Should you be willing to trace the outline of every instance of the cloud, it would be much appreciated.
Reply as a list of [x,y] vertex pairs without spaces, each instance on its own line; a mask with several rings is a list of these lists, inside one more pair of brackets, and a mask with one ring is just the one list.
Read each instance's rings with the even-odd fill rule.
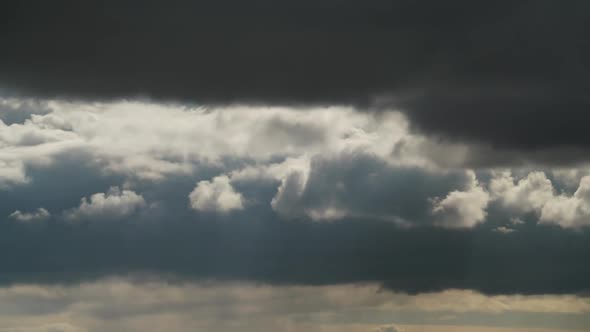
[[4,328],[0,328],[0,332],[83,332],[87,331],[86,329],[77,327],[66,323],[53,323],[49,324],[45,324],[38,326],[21,326]]
[[524,213],[539,210],[545,203],[553,198],[554,194],[554,189],[550,180],[546,176],[544,172],[530,172],[526,177],[521,179],[515,185],[513,177],[508,172],[504,172],[493,178],[490,183],[490,189],[495,196],[498,197],[505,206],[519,213]]
[[[514,213],[519,214],[534,212],[538,215],[540,223],[555,224],[565,228],[578,228],[590,225],[590,189],[590,176],[583,176],[580,180],[577,190],[570,196],[565,193],[557,194],[552,183],[543,172],[532,172],[515,183],[513,177],[505,172],[491,179],[490,186],[491,190],[504,206]],[[517,221],[513,224],[523,224]]]
[[83,220],[93,218],[115,218],[115,219],[127,217],[133,214],[146,205],[146,203],[142,196],[130,190],[121,190],[117,187],[111,187],[107,193],[96,193],[87,198],[85,197],[81,199],[79,207],[65,212],[65,218],[72,220]]
[[[0,191],[0,214],[6,218],[16,210],[29,214],[41,206],[54,213],[50,222],[43,224],[43,233],[22,223],[0,221],[0,261],[4,262],[0,284],[31,281],[43,284],[77,282],[99,277],[147,271],[182,281],[218,280],[243,281],[274,285],[316,285],[375,282],[387,288],[415,294],[452,288],[473,289],[489,294],[584,293],[588,288],[588,228],[581,225],[584,213],[569,218],[565,206],[585,207],[585,186],[564,185],[585,176],[585,165],[563,179],[546,168],[510,168],[506,174],[497,169],[467,167],[472,148],[410,132],[408,120],[401,112],[363,113],[348,107],[288,108],[233,105],[209,108],[135,101],[85,103],[76,101],[49,100],[49,113],[29,115],[25,121],[1,126],[0,169],[5,184]],[[194,213],[188,197],[196,188],[207,189],[196,196],[197,207],[214,207],[218,210],[241,207],[239,213]],[[95,223],[84,225],[63,219],[120,219],[117,223]],[[509,226],[519,231],[501,238],[491,230]],[[438,197],[439,213],[432,214],[432,198]],[[517,225],[509,224],[515,217],[527,222]],[[505,270],[510,269],[515,278],[505,279]],[[553,260],[547,265],[547,257],[568,257]],[[542,211],[552,205],[551,213]]]
[[[423,324],[438,323],[441,314],[454,316],[453,323],[497,327],[506,326],[517,332],[521,327],[542,326],[567,330],[571,327],[585,327],[589,322],[590,303],[588,298],[573,296],[525,296],[521,295],[501,296],[486,296],[475,292],[455,290],[417,295],[389,292],[374,284],[357,285],[353,284],[310,286],[274,286],[246,283],[199,282],[172,283],[157,278],[129,276],[125,278],[111,278],[95,280],[74,285],[43,285],[21,284],[0,288],[0,306],[3,310],[0,316],[1,331],[77,331],[159,331],[166,325],[169,331],[230,331],[237,325],[243,331],[266,331],[283,328],[294,331],[341,331],[344,325],[347,331],[373,331],[377,332],[406,331],[413,327],[429,330]],[[520,318],[516,323],[510,319],[516,316]],[[395,324],[379,325],[394,320]]]
[[[51,284],[74,284],[102,277],[148,272],[171,281],[192,282],[207,280],[249,282],[265,285],[329,285],[347,283],[376,283],[387,289],[413,294],[452,289],[470,289],[489,294],[583,294],[589,287],[590,269],[586,263],[590,248],[589,233],[583,227],[577,233],[549,225],[530,222],[518,226],[518,231],[500,239],[491,230],[509,222],[509,216],[489,207],[489,220],[466,231],[432,226],[432,219],[417,221],[411,215],[429,217],[429,194],[425,194],[423,204],[417,204],[410,210],[398,210],[414,227],[401,227],[388,219],[359,215],[348,216],[329,222],[311,222],[304,217],[293,219],[281,217],[271,209],[270,202],[279,184],[275,182],[231,182],[246,197],[258,198],[259,204],[252,201],[239,213],[239,223],[231,213],[213,217],[206,213],[192,213],[187,206],[187,197],[194,181],[182,178],[169,183],[160,183],[156,189],[142,190],[148,201],[161,201],[159,208],[129,215],[118,222],[96,222],[83,227],[78,223],[63,223],[56,215],[44,228],[42,234],[22,223],[0,222],[0,240],[4,249],[0,253],[4,273],[0,277],[0,285],[19,283]],[[378,204],[361,209],[362,205],[352,206],[348,211],[366,211],[374,216],[393,215]],[[109,220],[116,217],[105,213],[89,216],[78,214],[79,220],[89,219]],[[55,196],[65,206],[69,200],[78,200],[76,196],[67,199]],[[47,197],[41,194],[30,198],[36,203]],[[47,207],[52,211],[59,211],[58,204]],[[568,259],[551,259],[548,264],[547,257],[564,257]],[[510,269],[511,277],[505,278],[505,270]],[[450,191],[447,187],[440,190],[443,194]],[[387,182],[383,188],[392,188]],[[385,199],[386,203],[398,201]]]
[[553,197],[542,206],[540,217],[540,223],[553,223],[565,228],[577,228],[590,225],[590,176],[584,176],[580,181],[579,187],[572,196],[561,195]]
[[25,172],[24,166],[22,162],[10,160],[8,161],[0,160],[0,189],[4,189],[16,185],[20,185],[28,183],[30,180],[27,176]]
[[504,226],[499,226],[501,227],[494,228],[493,231],[498,233],[505,234],[509,234],[517,231],[515,229]]
[[16,123],[11,125],[6,125],[0,119],[0,146],[5,147],[33,146],[53,142],[63,141],[75,137],[71,132],[63,130],[60,128],[50,128],[38,125],[38,124],[28,120],[23,124]]
[[394,325],[383,325],[373,330],[373,332],[402,332],[404,331],[400,328]]
[[10,214],[9,217],[15,220],[20,222],[43,221],[48,219],[51,215],[46,209],[42,208],[38,208],[36,211],[30,212],[22,212],[19,210],[17,210]]
[[161,181],[167,177],[191,175],[203,167],[225,167],[229,161],[236,163],[229,171],[235,171],[238,165],[253,164],[264,165],[282,159],[311,159],[317,156],[336,156],[342,154],[369,154],[394,167],[415,167],[432,171],[493,165],[499,160],[522,160],[511,154],[504,156],[500,152],[479,146],[454,143],[411,133],[406,116],[398,112],[378,113],[362,113],[346,107],[315,108],[311,109],[295,108],[231,106],[207,109],[176,104],[160,104],[136,101],[125,101],[105,103],[87,103],[58,100],[43,101],[47,108],[38,114],[33,114],[22,123],[0,124],[0,175],[0,188],[6,189],[30,183],[29,169],[41,166],[49,167],[65,154],[78,154],[101,169],[104,174],[122,175],[133,181]]
[[470,172],[471,181],[466,191],[452,191],[443,200],[434,200],[433,212],[439,220],[436,221],[436,224],[442,227],[455,228],[470,228],[480,223],[484,222],[487,215],[486,208],[490,200],[490,195],[479,185],[474,173]]
[[373,154],[358,153],[344,153],[334,157],[324,156],[316,156],[310,160],[288,161],[290,171],[279,174],[280,185],[271,203],[272,208],[283,217],[296,219],[305,217],[320,221],[330,221],[350,218],[387,220],[397,224],[415,224],[428,223],[431,218],[425,212],[428,208],[429,197],[441,195],[453,188],[461,187],[471,179],[462,171],[444,173],[432,172],[424,169],[391,165]]
[[1,39],[7,41],[0,59],[0,82],[4,87],[33,95],[85,98],[90,100],[144,96],[165,100],[181,100],[206,104],[249,103],[253,104],[314,105],[354,104],[361,107],[387,105],[404,110],[415,128],[433,134],[465,141],[477,141],[529,151],[547,147],[586,147],[590,141],[584,126],[589,103],[584,90],[588,69],[585,17],[579,13],[587,12],[588,4],[582,0],[556,6],[554,1],[500,1],[477,5],[467,0],[374,2],[259,1],[254,3],[230,0],[220,4],[210,1],[196,3],[180,1],[164,5],[141,6],[137,0],[88,6],[73,6],[65,1],[28,7],[14,4],[4,11]]
[[[279,178],[281,182],[276,194],[271,201],[271,207],[281,215],[288,217],[297,217],[306,214],[300,201],[306,187],[310,170],[310,162],[308,160],[293,167],[289,167],[287,174],[284,174]],[[314,219],[319,219],[312,216],[310,216]]]
[[8,125],[16,123],[24,123],[33,114],[42,114],[49,113],[51,110],[46,101],[42,100],[22,98],[0,96],[0,121],[1,121]]
[[235,191],[230,182],[230,180],[225,174],[214,178],[210,181],[200,181],[195,188],[189,195],[189,199],[190,207],[195,210],[207,212],[215,212],[226,213],[235,210],[243,210],[243,198],[241,194]]
[[[181,105],[136,102],[97,103],[93,104],[51,101],[51,111],[45,114],[34,114],[22,124],[0,125],[0,161],[17,169],[18,165],[28,166],[53,163],[58,155],[72,151],[83,152],[92,156],[92,160],[107,172],[122,174],[140,179],[159,180],[171,175],[189,174],[195,170],[195,164],[218,164],[229,158],[265,162],[273,158],[360,151],[375,154],[393,164],[435,168],[440,164],[450,163],[442,157],[422,152],[413,142],[425,139],[412,136],[407,130],[407,123],[400,113],[377,115],[360,113],[345,107],[306,109],[288,108],[234,107],[207,109],[186,107]],[[391,151],[403,140],[407,147],[392,156]],[[438,146],[437,151],[444,150],[444,146]]]

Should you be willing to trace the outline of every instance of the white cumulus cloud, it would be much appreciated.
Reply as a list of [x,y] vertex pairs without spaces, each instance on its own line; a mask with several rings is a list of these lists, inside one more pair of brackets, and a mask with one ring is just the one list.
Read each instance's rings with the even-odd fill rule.
[[551,181],[547,178],[544,172],[530,172],[526,177],[521,179],[516,182],[512,175],[508,172],[503,172],[492,179],[490,183],[490,190],[495,199],[500,200],[503,205],[509,209],[517,213],[525,213],[539,210],[544,206],[547,201],[551,200],[554,196],[554,188]]
[[227,175],[222,175],[214,178],[210,181],[200,181],[194,189],[189,195],[189,202],[192,209],[200,211],[226,213],[235,210],[239,210],[243,209],[243,198],[241,194],[235,191]]
[[578,228],[582,226],[590,225],[590,176],[586,176],[581,179],[578,188],[573,195],[569,196],[563,194],[553,197],[545,203],[541,210],[540,219],[540,223],[553,223],[565,228]]
[[146,205],[144,198],[140,195],[130,190],[121,190],[117,187],[111,187],[107,193],[96,193],[87,198],[82,198],[79,207],[65,212],[66,219],[77,220],[88,218],[121,218],[129,216],[133,214]]
[[437,218],[436,225],[447,228],[471,228],[480,223],[484,222],[487,215],[486,209],[490,201],[490,194],[480,186],[473,172],[468,172],[471,178],[468,187],[465,191],[452,191],[443,200],[434,200],[433,212]]
[[[499,200],[504,206],[514,213],[519,214],[533,212],[538,216],[539,223],[559,225],[564,228],[578,228],[590,225],[590,176],[581,177],[577,190],[573,194],[563,193],[557,193],[550,179],[542,172],[530,172],[526,177],[517,181],[507,172],[502,173],[491,180],[490,187],[495,199]],[[517,218],[513,220],[521,220]]]

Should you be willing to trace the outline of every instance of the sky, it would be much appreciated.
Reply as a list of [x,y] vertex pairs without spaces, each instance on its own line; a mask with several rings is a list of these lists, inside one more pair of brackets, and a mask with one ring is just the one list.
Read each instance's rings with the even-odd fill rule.
[[580,0],[444,1],[424,0],[96,1],[59,1],[3,3],[0,10],[0,326],[0,332],[99,332],[126,331],[272,332],[537,332],[590,331],[590,135],[588,131],[590,44],[587,38],[589,2]]

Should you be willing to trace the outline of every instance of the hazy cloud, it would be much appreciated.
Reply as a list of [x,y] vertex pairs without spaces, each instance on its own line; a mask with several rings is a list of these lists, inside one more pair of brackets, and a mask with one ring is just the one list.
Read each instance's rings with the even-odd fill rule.
[[39,208],[35,211],[31,212],[22,212],[19,210],[17,210],[10,214],[9,217],[17,221],[24,222],[38,221],[42,221],[46,220],[51,216],[49,212],[45,209],[43,208]]
[[[587,315],[590,310],[590,304],[587,298],[571,296],[486,296],[475,292],[454,290],[417,295],[410,295],[383,290],[377,285],[285,286],[270,286],[236,283],[205,282],[201,283],[171,283],[145,278],[109,278],[73,285],[44,286],[23,284],[0,288],[0,306],[3,310],[0,316],[0,331],[55,332],[94,331],[159,331],[166,326],[169,331],[183,331],[195,329],[202,331],[231,331],[238,325],[242,331],[264,331],[278,329],[298,331],[335,331],[367,332],[415,331],[417,327],[424,331],[439,331],[426,325],[437,323],[440,314],[453,315],[452,323],[471,326],[471,331],[480,331],[477,324],[488,325],[488,330],[482,327],[481,331],[488,332],[490,328],[506,326],[515,332],[524,326],[541,326],[566,329],[575,328],[582,330],[589,322]],[[521,322],[509,320],[515,311]],[[396,320],[396,324],[382,324]],[[43,308],[51,309],[39,314]]]
[[517,231],[515,229],[504,226],[500,226],[498,227],[493,229],[493,231],[498,233],[505,234],[509,234]]
[[383,325],[385,326],[381,326],[373,330],[373,332],[402,332],[404,331],[400,328],[394,325]]

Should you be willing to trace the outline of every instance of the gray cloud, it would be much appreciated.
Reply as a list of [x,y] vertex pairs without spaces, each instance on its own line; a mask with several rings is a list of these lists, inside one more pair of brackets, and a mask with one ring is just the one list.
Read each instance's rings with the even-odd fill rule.
[[45,100],[16,98],[15,97],[9,98],[0,95],[0,119],[4,124],[9,125],[16,123],[23,123],[30,118],[32,114],[44,114],[49,113],[51,109]]
[[[0,222],[0,281],[7,284],[22,282],[55,283],[78,282],[104,276],[137,273],[157,274],[176,282],[201,280],[246,281],[277,285],[317,285],[374,282],[394,290],[417,293],[454,288],[478,290],[490,294],[582,293],[588,290],[588,229],[583,225],[587,169],[580,167],[571,172],[522,168],[509,170],[465,169],[463,163],[470,150],[461,145],[435,140],[409,132],[406,118],[398,113],[360,113],[348,108],[305,109],[236,107],[207,109],[138,102],[83,103],[54,100],[49,113],[31,115],[27,121],[0,127],[0,160],[11,167],[0,168],[5,182],[0,191],[0,216],[11,222]],[[12,221],[8,216],[17,210],[27,214],[42,206],[54,215],[37,227]],[[196,190],[197,209],[190,209],[189,195],[199,186],[213,190]],[[518,230],[508,236],[491,230],[506,226]],[[563,214],[563,206],[578,206],[579,215]],[[23,140],[29,134],[39,139]],[[66,222],[69,217],[83,222]],[[233,213],[216,213],[225,209]]]
[[312,159],[308,169],[295,169],[284,176],[271,205],[281,215],[292,218],[306,216],[319,220],[341,219],[345,217],[376,219],[382,219],[399,224],[427,222],[431,219],[429,198],[444,195],[453,188],[462,188],[469,184],[470,178],[466,173],[461,171],[444,174],[436,172],[429,172],[415,167],[392,167],[382,160],[367,154],[343,154],[330,158],[319,156]]
[[[270,204],[282,182],[275,180],[251,180],[232,175],[232,187],[250,201],[244,210],[238,210],[229,215],[189,210],[186,197],[197,182],[230,172],[220,169],[166,179],[156,183],[145,180],[132,189],[149,204],[159,202],[158,206],[144,213],[128,215],[115,223],[103,222],[112,218],[108,213],[89,223],[66,223],[51,218],[41,232],[20,223],[0,223],[0,258],[3,262],[0,282],[9,284],[27,282],[58,284],[88,280],[103,276],[145,272],[163,276],[173,282],[194,280],[245,281],[276,285],[295,284],[316,285],[375,282],[387,288],[404,292],[418,293],[451,288],[473,289],[492,294],[583,293],[589,289],[590,271],[584,267],[590,251],[588,233],[584,228],[574,232],[550,225],[537,225],[534,216],[522,215],[527,223],[511,226],[519,230],[508,237],[490,230],[508,224],[513,216],[505,213],[499,201],[489,205],[487,221],[467,230],[432,228],[430,196],[444,196],[456,190],[465,190],[470,176],[459,174],[442,177],[415,169],[391,169],[379,160],[360,155],[333,159],[320,158],[311,163],[310,175],[302,194],[293,204],[306,210],[318,210],[333,206],[345,206],[350,214],[328,222],[314,222],[304,215],[294,219],[280,216]],[[31,172],[34,185],[0,192],[4,204],[28,211],[21,198],[26,196],[33,207],[43,201],[50,211],[63,211],[79,204],[79,198],[106,191],[121,180],[78,163],[56,165]],[[404,228],[382,216],[400,216],[414,227]],[[62,193],[53,193],[54,183],[62,183]],[[74,176],[85,180],[83,184],[65,181]],[[340,181],[345,191],[336,190]]]
[[[573,296],[486,296],[475,292],[455,290],[413,296],[384,290],[377,285],[287,286],[256,285],[248,283],[228,283],[208,282],[172,284],[156,278],[144,279],[127,277],[103,279],[69,286],[32,285],[24,284],[0,288],[0,331],[24,332],[73,331],[79,332],[126,331],[159,331],[165,328],[172,332],[192,330],[217,332],[234,331],[237,325],[243,331],[263,331],[274,330],[311,331],[384,332],[397,331],[412,332],[423,331],[434,332],[459,331],[507,331],[501,325],[516,331],[528,332],[527,327],[537,327],[585,330],[590,322],[587,314],[590,310],[590,299]],[[440,326],[440,315],[453,316],[450,320],[459,326]],[[395,325],[385,323],[396,321]]]
[[185,1],[146,4],[130,0],[83,6],[66,1],[31,5],[13,4],[2,10],[0,37],[7,42],[0,57],[0,83],[10,89],[34,95],[97,99],[144,96],[165,100],[181,100],[206,104],[239,103],[297,105],[353,104],[362,107],[394,106],[407,113],[414,127],[427,133],[470,142],[482,142],[512,150],[530,150],[533,155],[540,148],[586,148],[590,140],[585,125],[589,103],[585,90],[590,48],[586,40],[588,2],[582,0],[498,1],[477,4],[466,0],[434,1],[302,1],[201,1],[197,3]]

